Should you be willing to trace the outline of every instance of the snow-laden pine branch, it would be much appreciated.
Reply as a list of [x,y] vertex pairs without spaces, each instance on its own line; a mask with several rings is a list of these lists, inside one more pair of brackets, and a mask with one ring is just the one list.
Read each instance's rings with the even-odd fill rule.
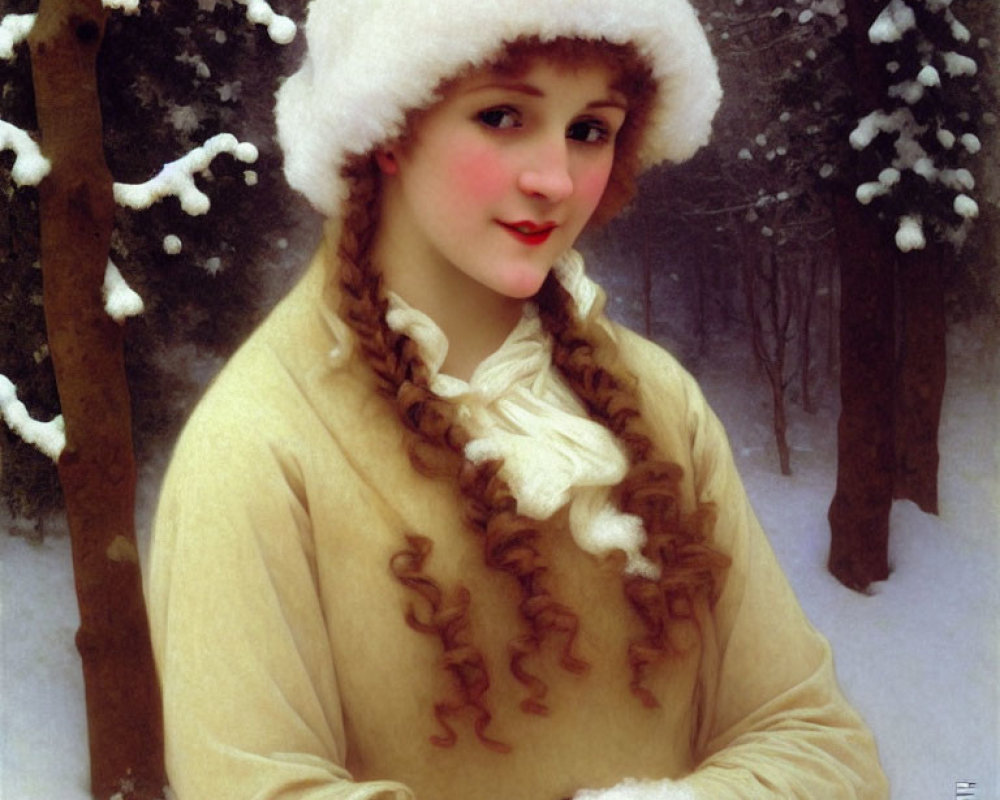
[[36,14],[9,14],[0,18],[0,59],[11,60],[15,57],[15,47],[22,41],[26,39],[32,28],[35,20]]
[[246,164],[255,162],[259,154],[253,143],[239,142],[233,134],[223,133],[210,138],[200,147],[194,149],[179,159],[165,165],[155,177],[141,184],[114,183],[114,197],[118,204],[135,209],[145,209],[167,196],[177,196],[185,213],[194,216],[205,214],[210,208],[210,198],[196,186],[194,176],[208,169],[213,159],[220,154],[227,153]]
[[869,29],[869,40],[874,44],[879,44],[899,41],[910,30],[916,28],[916,18],[912,9],[902,0],[891,0]]
[[268,34],[274,43],[283,45],[290,43],[295,37],[297,29],[294,21],[288,17],[276,13],[266,0],[236,0],[240,4],[245,6],[247,10],[247,17],[252,23],[263,25],[267,28]]
[[60,415],[48,422],[40,422],[31,417],[23,403],[18,400],[16,386],[6,377],[0,374],[0,414],[10,429],[27,443],[32,445],[54,461],[58,461],[66,443],[64,418]]
[[144,312],[144,304],[142,299],[127,283],[115,264],[109,260],[107,264],[102,291],[106,311],[117,323],[124,323],[128,317],[137,316]]
[[[850,135],[850,143],[855,150],[867,149],[881,134],[893,137],[896,156],[875,180],[860,184],[856,191],[857,200],[866,206],[877,198],[893,194],[902,185],[901,174],[909,171],[923,179],[928,186],[936,184],[952,192],[951,207],[958,220],[931,218],[927,221],[917,208],[922,202],[920,197],[905,197],[898,221],[896,244],[902,252],[926,247],[925,223],[937,228],[952,242],[962,242],[969,223],[979,215],[978,203],[966,193],[975,188],[975,181],[969,169],[944,166],[963,154],[974,156],[982,147],[975,133],[954,130],[969,124],[968,114],[947,119],[940,113],[929,113],[921,105],[927,97],[943,97],[956,88],[952,81],[974,78],[979,68],[974,59],[951,49],[954,45],[968,42],[972,34],[955,16],[951,8],[952,0],[889,0],[868,31],[869,41],[875,45],[896,45],[913,54],[907,68],[898,60],[889,61],[886,68],[901,79],[887,88],[888,109],[877,109],[860,119]],[[943,40],[933,40],[930,31],[921,30],[921,21],[929,15],[941,15],[947,26]]]
[[51,168],[51,164],[41,153],[37,144],[26,131],[0,119],[0,152],[7,150],[13,150],[15,154],[15,160],[11,174],[14,181],[20,186],[33,186],[39,184],[48,174]]

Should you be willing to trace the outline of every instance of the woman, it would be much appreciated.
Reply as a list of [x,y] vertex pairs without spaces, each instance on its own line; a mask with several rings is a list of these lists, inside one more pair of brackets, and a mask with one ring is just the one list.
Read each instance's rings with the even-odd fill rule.
[[179,798],[604,798],[877,798],[886,792],[871,736],[837,690],[828,646],[805,620],[744,497],[722,430],[690,377],[661,349],[610,323],[572,245],[586,224],[611,217],[627,200],[639,168],[687,157],[706,140],[719,97],[714,61],[687,0],[495,2],[312,0],[305,62],[278,93],[277,118],[289,182],[330,218],[325,244],[300,283],[234,357],[193,415],[174,455],[157,517],[149,588],[151,622],[164,695],[168,769]]

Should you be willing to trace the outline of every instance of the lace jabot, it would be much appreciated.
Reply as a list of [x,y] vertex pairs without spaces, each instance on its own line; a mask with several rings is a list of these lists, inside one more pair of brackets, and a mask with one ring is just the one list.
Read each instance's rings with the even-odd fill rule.
[[[641,518],[620,512],[609,499],[611,490],[625,477],[629,463],[619,443],[608,429],[589,418],[580,402],[553,366],[550,337],[545,333],[534,304],[526,303],[522,318],[500,348],[481,363],[467,381],[439,372],[448,352],[448,339],[431,318],[406,304],[400,297],[389,291],[389,310],[386,317],[389,327],[415,341],[428,368],[432,391],[458,404],[460,421],[472,437],[464,454],[473,463],[502,458],[501,474],[516,500],[518,513],[542,521],[569,504],[569,528],[577,545],[596,556],[619,550],[626,555],[625,573],[653,578],[658,568],[640,553],[646,537]],[[573,299],[577,316],[585,319],[597,305],[602,292],[584,273],[582,256],[571,250],[557,261],[554,273]]]

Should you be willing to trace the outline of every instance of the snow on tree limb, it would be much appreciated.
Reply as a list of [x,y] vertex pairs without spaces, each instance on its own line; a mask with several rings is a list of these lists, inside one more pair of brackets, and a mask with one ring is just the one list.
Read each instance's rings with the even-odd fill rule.
[[40,422],[31,417],[23,403],[18,400],[16,386],[6,377],[0,374],[0,414],[10,429],[27,443],[32,445],[54,461],[58,460],[66,444],[64,420],[60,414],[48,422]]
[[142,314],[144,310],[144,304],[142,299],[127,283],[115,264],[109,260],[107,264],[102,291],[106,311],[117,323],[124,323],[127,318]]
[[9,14],[0,18],[0,59],[11,60],[15,57],[15,47],[28,36],[35,20],[35,14]]
[[183,210],[191,216],[198,216],[206,213],[210,208],[210,200],[195,184],[194,175],[208,169],[213,159],[223,153],[228,153],[244,163],[254,163],[259,155],[257,149],[252,143],[239,142],[233,134],[223,133],[210,138],[200,147],[194,149],[178,160],[166,164],[154,178],[141,184],[127,184],[115,182],[114,187],[114,198],[118,204],[135,209],[145,209],[166,196],[177,196]]
[[12,149],[15,153],[15,160],[11,174],[14,181],[20,186],[34,186],[41,182],[51,170],[51,163],[42,155],[38,146],[26,131],[0,119],[0,152]]
[[968,76],[973,76],[977,74],[978,66],[975,60],[961,54],[951,51],[942,53],[945,64],[946,71],[949,77]]
[[102,5],[106,8],[124,11],[125,15],[139,14],[139,0],[102,0]]
[[871,26],[868,33],[869,39],[873,44],[879,44],[899,41],[905,33],[916,26],[916,18],[912,9],[902,0],[892,0],[890,2]]
[[[950,0],[889,0],[868,31],[869,42],[886,48],[886,68],[896,81],[887,87],[886,107],[872,111],[860,119],[848,138],[852,147],[860,152],[882,137],[892,137],[895,156],[890,163],[892,169],[901,173],[909,172],[924,180],[885,181],[884,175],[856,186],[856,199],[865,206],[884,196],[898,222],[895,244],[904,252],[923,248],[929,235],[960,246],[980,209],[969,193],[976,186],[972,173],[961,164],[962,157],[974,156],[982,149],[970,115],[959,108],[954,99],[969,91],[959,84],[975,78],[980,70],[975,58],[953,50],[957,43],[968,43],[972,34],[956,17]],[[952,215],[944,211],[943,200],[951,206]],[[882,148],[880,158],[889,156]]]
[[922,249],[927,245],[923,230],[923,221],[920,215],[908,215],[901,218],[895,237],[895,242],[900,251],[905,252]]
[[266,0],[236,0],[242,5],[247,7],[247,17],[251,22],[266,26],[270,38],[277,44],[289,44],[295,37],[297,29],[295,23],[289,17],[277,14]]

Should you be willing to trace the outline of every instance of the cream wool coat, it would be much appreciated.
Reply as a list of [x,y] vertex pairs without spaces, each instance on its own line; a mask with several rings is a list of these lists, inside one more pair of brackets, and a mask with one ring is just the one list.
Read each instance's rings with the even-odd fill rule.
[[[636,779],[665,779],[653,789],[614,797],[841,800],[888,796],[872,737],[837,688],[829,648],[804,617],[745,498],[723,431],[691,377],[662,349],[614,325],[623,365],[639,376],[643,411],[665,456],[683,466],[685,497],[718,504],[715,546],[733,558],[720,599],[713,610],[701,609],[702,635],[682,629],[688,652],[653,669],[649,683],[662,706],[647,710],[629,691],[625,647],[639,628],[622,595],[619,560],[599,560],[577,548],[568,535],[545,542],[552,593],[580,615],[577,652],[592,665],[582,677],[562,671],[548,652],[529,663],[549,685],[549,716],[526,716],[517,707],[525,692],[507,670],[506,644],[520,630],[510,578],[486,568],[477,541],[463,525],[454,486],[415,474],[402,447],[402,428],[387,403],[374,395],[368,366],[354,355],[335,365],[329,356],[343,330],[321,256],[299,284],[231,360],[194,413],[180,440],[163,486],[147,583],[151,625],[164,698],[168,771],[178,800],[362,800],[554,800]],[[431,538],[435,548],[425,569],[449,592],[461,581],[471,591],[473,634],[490,667],[491,736],[514,746],[510,754],[490,752],[477,741],[468,719],[457,720],[458,743],[448,750],[429,744],[438,729],[431,708],[449,692],[437,639],[407,628],[403,615],[413,596],[390,574],[389,561],[411,532]]]

